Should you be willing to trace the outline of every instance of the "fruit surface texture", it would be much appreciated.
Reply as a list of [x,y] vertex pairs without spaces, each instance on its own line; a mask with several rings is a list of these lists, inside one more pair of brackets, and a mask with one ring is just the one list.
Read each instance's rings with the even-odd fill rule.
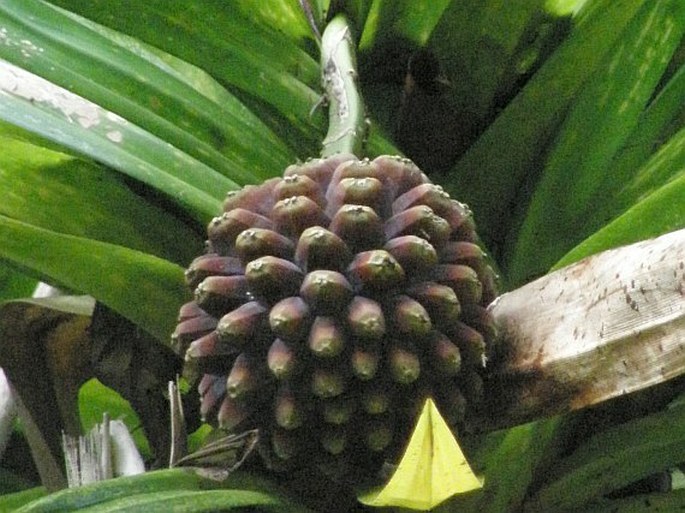
[[364,161],[350,155],[337,155],[287,167],[282,176],[228,195],[221,215],[209,222],[207,252],[193,260],[185,275],[195,294],[195,300],[184,306],[173,340],[178,353],[185,355],[187,376],[198,383],[204,420],[231,431],[260,429],[259,451],[268,467],[278,470],[313,465],[338,469],[359,469],[362,475],[373,475],[385,462],[399,459],[425,397],[432,396],[451,427],[458,431],[470,409],[482,402],[482,375],[497,334],[487,307],[497,296],[496,277],[479,245],[470,209],[449,196],[408,159],[386,156]]

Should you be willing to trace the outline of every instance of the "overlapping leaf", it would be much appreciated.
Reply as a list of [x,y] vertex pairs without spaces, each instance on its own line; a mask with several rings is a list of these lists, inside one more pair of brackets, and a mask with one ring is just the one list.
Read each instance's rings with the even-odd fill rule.
[[554,267],[558,268],[591,254],[613,247],[653,237],[665,232],[681,228],[685,219],[682,199],[685,195],[683,172],[685,168],[685,130],[682,125],[685,111],[685,67],[681,67],[640,117],[637,129],[631,133],[622,150],[612,162],[604,177],[600,192],[593,195],[586,203],[586,232],[592,234],[562,258]]
[[4,150],[0,154],[0,190],[4,191],[0,214],[45,229],[121,245],[156,255],[185,266],[202,247],[201,227],[190,225],[137,194],[116,175],[104,168],[71,156],[0,134],[0,144]]
[[666,411],[622,424],[595,436],[583,444],[567,458],[561,462],[548,478],[547,483],[535,496],[531,502],[528,511],[545,511],[569,509],[581,507],[595,497],[602,496],[656,472],[665,470],[682,462],[682,449],[685,438],[684,421],[685,409],[682,404],[677,404]]
[[[183,264],[203,235],[166,217],[165,204],[149,207],[103,168],[66,156],[34,150],[46,140],[138,179],[180,204],[195,220],[203,222],[216,213],[226,190],[279,173],[286,163],[317,154],[326,122],[320,110],[310,111],[319,99],[318,49],[297,0],[289,0],[269,9],[256,0],[236,0],[220,7],[208,1],[158,0],[133,4],[111,0],[58,0],[51,2],[103,25],[97,25],[38,0],[9,0],[0,4],[0,56],[94,102],[90,103],[4,64],[0,76],[0,118],[40,136],[29,144],[4,137],[10,152],[0,158],[1,189],[13,191],[0,209],[0,256],[36,276],[41,276],[94,296],[166,341],[185,293],[180,267],[132,248]],[[682,67],[655,99],[653,95],[669,56],[681,40],[685,15],[679,0],[587,0],[566,37],[567,21],[544,9],[555,2],[441,2],[430,9],[378,0],[369,4],[349,1],[366,54],[372,57],[369,68],[381,66],[384,55],[373,50],[402,40],[431,46],[451,80],[451,100],[481,121],[494,121],[442,182],[456,198],[468,202],[495,253],[513,272],[508,276],[513,284],[544,271],[575,244],[586,239],[559,262],[560,266],[593,252],[682,227],[685,219],[684,136],[682,129],[685,81]],[[521,506],[534,475],[562,450],[563,437],[558,420],[517,427],[487,447],[485,496],[462,505],[475,511],[508,511]],[[558,483],[549,482],[538,497],[561,490],[570,506],[591,496],[572,496],[603,460],[593,462],[594,447],[571,457]],[[404,61],[394,83],[380,85],[369,112],[383,112],[391,123],[399,100]],[[637,452],[616,450],[628,467],[634,454],[661,454],[666,449],[638,441]],[[147,497],[169,505],[192,502],[200,509],[199,494]],[[371,132],[370,152],[395,151],[378,130]],[[320,23],[333,2],[317,1],[313,17]],[[226,498],[219,493],[206,496],[206,508]],[[43,202],[20,200],[43,193]],[[32,283],[13,273],[10,282]],[[639,467],[642,473],[656,469],[652,464]],[[636,476],[623,472],[622,483]]]
[[[320,99],[319,84],[318,55],[314,47],[313,56],[304,50],[293,40],[252,20],[244,13],[251,12],[250,2],[225,4],[218,8],[215,4],[204,2],[187,2],[183,0],[154,0],[138,4],[133,12],[127,4],[112,0],[95,2],[87,1],[60,0],[54,2],[86,17],[139,39],[201,68],[235,92],[240,92],[242,100],[252,99],[254,112],[267,122],[279,135],[288,139],[297,155],[302,158],[316,154],[325,128],[325,118],[322,112],[311,110]],[[300,20],[297,2],[289,2],[279,9]]]
[[189,214],[200,220],[206,220],[216,213],[225,191],[238,187],[235,183],[212,171],[207,166],[113,113],[102,108],[23,70],[0,61],[2,84],[0,88],[0,118],[52,141],[125,173],[163,192],[187,209]]
[[[681,39],[685,25],[685,13],[680,2],[662,0],[645,4],[635,16],[588,84],[574,102],[558,135],[523,221],[508,254],[509,279],[519,284],[532,273],[545,271],[570,247],[587,235],[584,219],[593,208],[588,202],[589,198],[611,203],[610,197],[622,187],[630,190],[630,185],[625,186],[625,176],[612,175],[610,165],[638,125],[641,115]],[[534,255],[536,264],[530,263]]]
[[[634,183],[643,195],[631,206],[609,223],[595,232],[563,257],[553,268],[558,268],[600,251],[636,241],[655,237],[661,234],[682,228],[685,224],[685,172],[685,129],[683,129],[659,150],[639,171]],[[665,177],[663,185],[651,179],[660,175]]]
[[48,276],[59,284],[73,290],[92,295],[149,332],[161,341],[167,341],[175,324],[179,305],[186,301],[188,296],[184,282],[182,268],[163,259],[121,246],[55,232],[17,221],[0,215],[0,257],[42,276]]
[[577,19],[570,35],[546,61],[527,83],[524,89],[516,96],[456,165],[450,178],[449,189],[455,196],[466,201],[476,213],[480,229],[488,240],[500,243],[514,224],[515,214],[525,211],[528,195],[533,189],[548,147],[578,92],[597,68],[630,22],[636,17],[642,3],[631,0],[613,1],[600,0],[592,3],[595,8]]
[[[272,133],[235,98],[203,72],[159,50],[36,0],[25,2],[5,2],[0,9],[5,44],[0,56],[100,105],[169,143],[179,150],[239,183],[253,182],[269,175],[269,168],[279,169],[291,160],[292,154]],[[256,140],[263,140],[263,145],[252,144]],[[254,167],[258,161],[264,167]]]
[[[616,214],[624,211],[648,193],[677,175],[678,165],[668,164],[668,160],[678,160],[677,148],[681,145],[678,133],[685,125],[685,67],[681,66],[641,115],[637,123],[637,129],[632,132],[620,152],[610,164],[607,172],[603,174],[601,187],[587,202],[587,231],[591,232],[603,226]],[[607,197],[606,192],[610,188],[614,189],[612,194]],[[647,165],[653,156],[655,160]]]

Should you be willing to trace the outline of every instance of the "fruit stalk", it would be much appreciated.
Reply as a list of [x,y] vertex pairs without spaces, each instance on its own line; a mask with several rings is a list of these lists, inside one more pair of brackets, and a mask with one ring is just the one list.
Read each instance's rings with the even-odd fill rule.
[[353,40],[347,20],[344,15],[337,15],[326,27],[322,37],[321,61],[323,72],[323,85],[329,108],[329,130],[324,140],[321,156],[325,158],[340,153],[349,153],[360,156],[366,129],[366,123],[363,100],[357,86],[357,74]]

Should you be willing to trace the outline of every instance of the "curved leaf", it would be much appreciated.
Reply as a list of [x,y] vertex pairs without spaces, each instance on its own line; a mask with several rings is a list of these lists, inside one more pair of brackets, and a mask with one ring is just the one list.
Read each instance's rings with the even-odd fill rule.
[[181,151],[116,115],[98,106],[21,69],[0,61],[0,118],[110,166],[158,189],[186,207],[191,215],[204,222],[219,211],[221,201],[228,190],[235,189],[237,185]]
[[[577,213],[591,208],[586,202],[595,195],[610,197],[621,184],[604,178],[604,172],[636,127],[642,112],[653,93],[685,29],[685,9],[675,7],[681,0],[661,0],[648,3],[636,16],[578,98],[574,103],[558,135],[558,139],[549,155],[522,225],[508,258],[509,279],[514,283],[525,281],[529,276],[545,271],[571,246],[588,234],[584,227],[584,217]],[[563,194],[564,201],[558,201]]]
[[158,491],[150,493],[134,495],[102,503],[98,505],[79,509],[82,513],[113,513],[123,511],[130,513],[167,513],[171,511],[182,511],[186,513],[210,513],[219,511],[243,510],[248,507],[252,511],[262,511],[302,513],[307,513],[308,510],[267,493],[247,490],[208,490],[202,491],[186,490]]
[[651,3],[644,0],[599,0],[591,3],[597,8],[579,20],[570,35],[551,56],[451,171],[450,182],[444,185],[454,197],[467,202],[476,214],[480,233],[487,241],[500,240],[509,230],[513,220],[513,213],[526,201],[525,191],[531,189],[541,166],[540,161],[574,97],[597,68],[627,25],[632,21],[642,4]]
[[[122,477],[64,490],[25,505],[16,513],[42,513],[70,511],[102,512],[107,511],[185,511],[215,511],[238,506],[263,506],[270,510],[298,513],[308,513],[308,509],[296,505],[282,495],[272,483],[256,476],[239,472],[233,473],[227,480],[219,482],[203,476],[196,469],[186,468],[176,468],[165,470],[159,470],[133,476]],[[145,505],[148,509],[134,509]],[[197,510],[189,509],[193,507],[202,508]],[[174,504],[178,504],[178,509],[174,509]]]
[[39,1],[29,0],[20,2],[8,1],[0,5],[0,24],[4,29],[4,45],[0,47],[0,56],[117,114],[239,183],[252,183],[270,176],[269,169],[279,170],[292,160],[292,155],[285,145],[237,100],[202,71],[141,42]]
[[93,296],[141,327],[164,343],[168,343],[170,334],[175,326],[178,309],[188,298],[181,267],[154,256],[120,246],[58,233],[33,226],[0,215],[0,257],[47,277],[61,285]]
[[[0,131],[0,144],[4,150],[0,154],[0,189],[6,191],[0,210],[2,215],[50,230],[127,246],[185,265],[201,250],[203,241],[199,229],[187,226],[184,222],[136,194],[114,174],[103,168],[67,155],[11,138],[4,137]],[[32,295],[30,291],[21,297]]]
[[526,511],[546,512],[580,507],[595,497],[599,497],[654,473],[682,463],[682,448],[685,443],[685,407],[679,405],[660,413],[634,420],[610,429],[591,438],[559,464],[540,491],[533,497]]
[[[319,70],[317,57],[312,57],[293,40],[252,20],[244,14],[246,9],[233,7],[232,3],[224,3],[220,7],[210,2],[175,0],[152,0],[137,4],[133,16],[130,6],[115,0],[58,0],[53,2],[81,15],[132,36],[210,72],[212,76],[231,88],[232,92],[240,92],[243,99],[251,97],[257,100],[252,110],[264,120],[269,114],[270,108],[279,115],[271,121],[272,128],[286,120],[290,132],[295,131],[296,151],[301,158],[315,155],[325,132],[325,116],[320,112],[310,113],[319,100]],[[292,1],[285,10],[300,9]]]
[[597,254],[538,279],[500,296],[489,308],[500,330],[500,343],[506,350],[506,358],[490,374],[490,384],[493,397],[486,418],[495,423],[524,421],[543,415],[557,414],[581,408],[660,384],[685,373],[685,352],[683,348],[685,317],[685,228],[659,237]]
[[[622,214],[586,239],[563,257],[553,268],[557,269],[574,262],[586,256],[625,244],[647,239],[685,227],[685,171],[685,128],[657,153],[650,160],[637,174],[636,184],[641,182],[643,195],[635,205],[629,208]],[[674,175],[672,179],[662,179]],[[658,185],[662,181],[666,182],[662,185]]]

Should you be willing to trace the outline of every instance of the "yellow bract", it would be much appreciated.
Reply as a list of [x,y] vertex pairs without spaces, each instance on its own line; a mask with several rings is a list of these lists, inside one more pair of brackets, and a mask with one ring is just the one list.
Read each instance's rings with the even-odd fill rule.
[[453,434],[440,414],[432,398],[427,398],[409,442],[408,446],[394,474],[386,485],[358,496],[358,501],[371,506],[395,506],[424,511],[430,510],[453,495],[468,492],[482,487],[482,481],[474,474]]

